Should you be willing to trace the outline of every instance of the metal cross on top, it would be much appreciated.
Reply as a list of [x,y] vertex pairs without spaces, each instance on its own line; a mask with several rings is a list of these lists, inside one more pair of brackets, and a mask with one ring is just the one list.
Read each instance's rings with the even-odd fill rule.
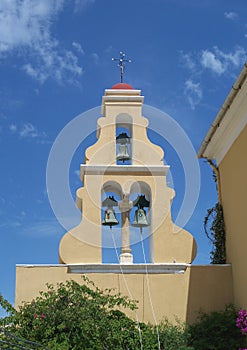
[[120,67],[120,80],[121,84],[123,81],[123,77],[125,65],[124,62],[126,62],[130,63],[131,61],[132,60],[128,60],[124,58],[125,56],[126,55],[122,52],[120,52],[120,58],[112,58],[113,61],[118,61],[118,67]]

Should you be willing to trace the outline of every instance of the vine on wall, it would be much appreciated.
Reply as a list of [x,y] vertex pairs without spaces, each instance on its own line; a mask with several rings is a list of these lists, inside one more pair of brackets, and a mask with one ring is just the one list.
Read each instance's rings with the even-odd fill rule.
[[225,235],[225,226],[222,206],[219,202],[212,208],[207,210],[207,214],[204,220],[204,229],[206,234],[209,239],[213,244],[213,249],[210,254],[211,258],[211,264],[223,264],[226,262],[226,258]]

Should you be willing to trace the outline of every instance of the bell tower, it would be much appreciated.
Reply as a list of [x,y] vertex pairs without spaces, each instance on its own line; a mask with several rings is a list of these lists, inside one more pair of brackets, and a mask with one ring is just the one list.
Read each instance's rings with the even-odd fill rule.
[[[102,100],[101,116],[98,120],[97,131],[97,142],[86,150],[85,163],[80,165],[80,173],[83,186],[76,191],[76,204],[82,213],[82,219],[80,224],[65,234],[61,240],[59,249],[60,261],[66,264],[102,264],[102,227],[108,226],[110,231],[114,236],[114,230],[121,230],[121,244],[119,258],[119,264],[133,264],[133,257],[130,243],[131,227],[139,227],[140,235],[145,234],[149,240],[149,263],[191,263],[195,256],[196,246],[192,235],[183,229],[174,226],[171,216],[171,202],[175,194],[174,190],[167,186],[166,177],[169,167],[163,163],[164,152],[160,147],[150,142],[147,135],[148,120],[142,116],[142,107],[144,98],[140,91],[125,83],[119,83],[106,90]],[[118,218],[116,212],[120,213]],[[131,216],[134,218],[131,223]]]
[[[130,317],[141,322],[149,322],[155,325],[166,317],[171,323],[177,318],[184,322],[193,323],[199,309],[207,312],[223,309],[228,303],[233,303],[232,282],[232,271],[230,265],[208,265],[190,265],[196,254],[196,242],[191,234],[173,223],[171,213],[171,203],[176,192],[167,185],[167,174],[170,167],[164,163],[164,153],[162,148],[151,142],[147,135],[149,113],[144,117],[142,113],[144,99],[140,91],[121,81],[105,91],[102,101],[101,114],[97,122],[97,141],[85,151],[85,162],[80,165],[80,177],[83,185],[76,191],[76,204],[81,212],[81,222],[62,236],[59,248],[60,265],[18,265],[16,272],[16,307],[24,301],[30,301],[37,296],[40,290],[45,290],[46,282],[54,284],[71,280],[81,283],[81,274],[85,275],[101,289],[109,288],[140,302],[138,310],[127,312]],[[119,66],[122,80],[125,59],[124,54],[120,52]],[[112,258],[107,259],[114,252],[115,263]],[[144,259],[140,259],[141,248]],[[27,286],[26,280],[33,282]]]

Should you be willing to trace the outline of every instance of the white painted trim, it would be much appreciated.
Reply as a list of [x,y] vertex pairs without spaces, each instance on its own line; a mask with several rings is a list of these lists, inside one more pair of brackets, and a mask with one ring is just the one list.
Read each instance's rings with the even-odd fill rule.
[[88,273],[103,273],[101,274],[110,273],[138,274],[181,274],[185,272],[187,268],[191,266],[190,264],[182,263],[168,263],[154,264],[149,264],[53,264],[49,265],[43,264],[33,265],[19,264],[15,266],[20,267],[31,268],[42,267],[52,267],[67,268],[69,273],[75,273],[79,274]]
[[171,264],[167,263],[168,264],[91,264],[73,265],[69,265],[68,268],[71,273],[115,273],[136,274],[179,274],[184,273],[189,265],[187,264],[183,264],[175,263]]
[[247,61],[227,97],[219,111],[209,130],[202,143],[198,152],[198,157],[200,158],[215,159],[218,165],[220,163],[245,126],[247,117],[246,93],[247,89]]
[[170,166],[166,165],[156,165],[158,166],[152,165],[148,166],[136,165],[93,165],[81,164],[80,167],[80,178],[83,179],[84,174],[89,175],[99,175],[118,174],[122,175],[127,173],[130,175],[135,174],[145,176],[166,176]]
[[141,94],[141,90],[129,89],[105,89],[105,95],[109,96],[110,95],[139,95]]
[[[247,123],[247,105],[246,101],[247,95],[247,84],[245,84],[245,92],[241,91],[235,99],[231,106],[226,113],[220,124],[214,133],[203,154],[204,157],[211,159],[215,159],[218,165],[219,165],[222,160],[237,138],[246,125]],[[246,104],[246,106],[243,105]]]
[[25,267],[29,268],[40,267],[68,267],[68,265],[64,264],[16,264],[16,267]]
[[133,255],[130,253],[121,253],[119,257],[120,264],[125,264],[130,265],[128,264],[133,264]]
[[136,102],[143,103],[144,99],[144,96],[134,95],[107,95],[102,97],[102,105],[104,105],[107,101],[107,103],[112,102],[116,103],[117,101],[118,103],[125,102]]

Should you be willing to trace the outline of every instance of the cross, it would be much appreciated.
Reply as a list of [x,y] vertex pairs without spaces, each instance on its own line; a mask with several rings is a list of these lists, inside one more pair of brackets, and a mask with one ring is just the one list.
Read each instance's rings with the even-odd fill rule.
[[126,62],[130,63],[132,61],[130,60],[124,59],[125,55],[123,52],[120,52],[120,58],[112,58],[113,61],[118,61],[118,67],[120,67],[120,80],[121,84],[123,81],[123,77],[125,65],[124,62]]

